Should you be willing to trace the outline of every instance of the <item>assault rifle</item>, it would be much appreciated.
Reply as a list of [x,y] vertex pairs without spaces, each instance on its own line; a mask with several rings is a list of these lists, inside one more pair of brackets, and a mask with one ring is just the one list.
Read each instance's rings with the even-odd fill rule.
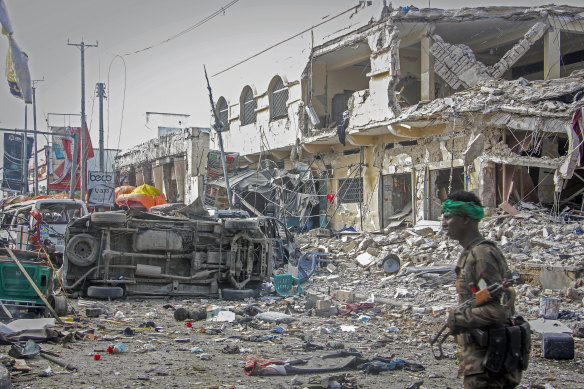
[[[485,288],[480,290],[472,297],[456,308],[456,310],[462,310],[481,306],[500,296],[504,289],[510,286],[511,282],[506,279],[501,283],[495,283]],[[435,335],[430,344],[433,355],[435,359],[439,360],[445,357],[443,352],[442,345],[448,336],[452,335],[452,331],[449,330],[447,333],[443,334],[448,328],[448,324],[444,324],[437,334]],[[479,344],[487,342],[487,332],[479,329],[474,329],[469,332],[476,339]],[[438,354],[437,355],[434,348],[435,344],[438,350]]]

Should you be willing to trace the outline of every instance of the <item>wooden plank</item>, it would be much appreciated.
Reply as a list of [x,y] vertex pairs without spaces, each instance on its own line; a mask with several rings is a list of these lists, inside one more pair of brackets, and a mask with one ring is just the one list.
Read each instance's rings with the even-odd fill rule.
[[7,315],[11,320],[13,317],[9,310],[6,307],[2,302],[0,299],[0,305],[2,309]]
[[20,262],[13,253],[11,249],[5,248],[9,255],[13,260],[27,279],[29,283],[33,288],[41,300],[42,300],[49,311],[59,324],[63,324],[63,322],[53,308],[49,303],[44,295],[36,285],[34,281],[31,278],[28,273]]

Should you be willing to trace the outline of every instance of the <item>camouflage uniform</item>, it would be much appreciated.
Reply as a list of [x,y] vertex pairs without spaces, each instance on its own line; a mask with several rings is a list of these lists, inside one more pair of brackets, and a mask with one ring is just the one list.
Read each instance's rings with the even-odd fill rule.
[[[513,388],[519,384],[522,374],[520,370],[504,374],[493,374],[483,368],[483,360],[487,352],[487,347],[482,347],[470,338],[464,331],[473,329],[477,328],[487,330],[489,326],[498,323],[506,323],[514,313],[514,291],[509,287],[503,298],[495,299],[479,307],[454,312],[454,321],[457,328],[464,332],[456,337],[462,348],[462,359],[459,369],[458,376],[464,376],[464,388],[474,389],[487,388]],[[495,244],[482,238],[477,238],[462,252],[457,264],[457,277],[455,285],[461,303],[473,297],[473,292],[491,284],[503,282],[503,278],[509,278],[510,274],[504,257]]]

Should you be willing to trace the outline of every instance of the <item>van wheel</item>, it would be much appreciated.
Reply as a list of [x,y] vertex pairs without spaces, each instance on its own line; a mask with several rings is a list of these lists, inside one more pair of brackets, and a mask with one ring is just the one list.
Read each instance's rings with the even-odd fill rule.
[[87,290],[88,297],[96,298],[100,299],[115,298],[120,298],[124,296],[124,289],[120,287],[110,287],[94,286],[90,286]]
[[74,236],[68,241],[65,252],[66,252],[67,260],[78,266],[85,267],[90,265],[96,261],[99,251],[97,238],[89,234],[80,234]]
[[108,211],[104,212],[95,212],[91,214],[90,218],[91,222],[101,225],[115,225],[124,224],[126,221],[126,214],[122,212],[117,212]]

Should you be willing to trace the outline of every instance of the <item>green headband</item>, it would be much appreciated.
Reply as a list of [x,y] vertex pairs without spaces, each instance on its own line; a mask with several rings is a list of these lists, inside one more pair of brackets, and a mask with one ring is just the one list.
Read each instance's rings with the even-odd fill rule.
[[463,217],[468,217],[475,220],[481,220],[484,216],[484,207],[476,205],[474,202],[468,202],[458,201],[447,199],[442,204],[442,213],[448,213]]

